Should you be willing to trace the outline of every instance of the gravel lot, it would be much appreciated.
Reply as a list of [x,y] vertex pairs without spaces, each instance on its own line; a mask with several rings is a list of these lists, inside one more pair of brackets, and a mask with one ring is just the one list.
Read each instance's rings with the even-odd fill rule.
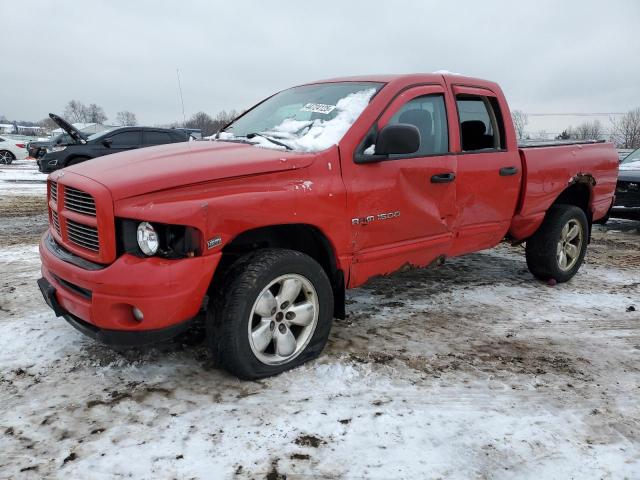
[[[42,185],[3,181],[0,176],[0,477],[9,478],[467,478],[640,478],[640,222],[613,221],[605,227],[596,227],[585,265],[573,282],[552,287],[534,280],[526,269],[522,247],[505,246],[450,261],[438,268],[409,271],[378,280],[348,293],[348,319],[335,321],[328,348],[319,360],[278,377],[256,382],[241,382],[211,365],[204,347],[171,342],[146,349],[112,350],[84,338],[46,308],[35,283],[40,273],[36,242],[46,225]],[[22,173],[31,181],[28,164]]]

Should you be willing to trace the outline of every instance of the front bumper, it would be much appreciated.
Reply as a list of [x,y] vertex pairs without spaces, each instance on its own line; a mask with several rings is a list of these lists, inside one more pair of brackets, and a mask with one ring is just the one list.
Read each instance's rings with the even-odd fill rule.
[[41,278],[37,282],[45,301],[52,309],[57,317],[61,316],[72,326],[82,333],[89,337],[106,345],[125,347],[138,346],[146,345],[156,343],[170,339],[187,330],[191,325],[193,319],[168,327],[160,329],[136,331],[116,330],[102,329],[82,320],[66,311],[61,307],[57,300],[56,290],[45,278]]
[[63,167],[60,163],[60,158],[57,156],[49,153],[44,155],[37,158],[37,162],[38,168],[41,173],[50,173],[55,171]]
[[[63,316],[75,327],[94,338],[111,343],[124,333],[137,334],[148,343],[147,338],[154,338],[154,331],[177,329],[176,334],[180,332],[180,325],[197,315],[201,308],[216,267],[221,257],[221,253],[177,260],[167,260],[156,257],[140,258],[130,255],[122,255],[109,265],[102,265],[83,261],[54,242],[47,230],[42,238],[39,246],[42,263],[42,276],[45,281],[39,282],[47,303],[53,308],[56,315]],[[135,306],[145,317],[140,321],[135,318],[132,310]]]

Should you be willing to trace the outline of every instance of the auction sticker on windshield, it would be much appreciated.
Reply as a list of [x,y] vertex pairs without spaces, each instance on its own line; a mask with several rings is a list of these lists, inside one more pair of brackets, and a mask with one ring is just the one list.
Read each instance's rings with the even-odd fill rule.
[[310,112],[324,114],[328,114],[336,108],[336,105],[331,105],[315,103],[308,103],[299,110]]

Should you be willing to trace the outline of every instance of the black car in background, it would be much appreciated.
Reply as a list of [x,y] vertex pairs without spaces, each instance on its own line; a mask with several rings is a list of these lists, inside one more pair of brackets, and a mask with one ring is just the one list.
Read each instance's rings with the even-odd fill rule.
[[173,129],[167,129],[151,127],[118,127],[94,134],[87,135],[77,129],[60,117],[54,114],[48,115],[68,134],[71,140],[68,144],[62,144],[52,145],[46,154],[37,159],[39,170],[44,173],[50,173],[56,170],[94,158],[137,148],[188,141],[190,137],[185,132]]
[[69,133],[61,133],[48,140],[40,140],[28,142],[26,148],[30,157],[37,159],[46,154],[47,150],[51,150],[54,146],[61,145],[66,145],[74,142]]
[[610,213],[610,217],[634,219],[640,220],[640,149],[637,149],[624,158],[619,167],[619,173],[615,195],[616,199],[613,207]]

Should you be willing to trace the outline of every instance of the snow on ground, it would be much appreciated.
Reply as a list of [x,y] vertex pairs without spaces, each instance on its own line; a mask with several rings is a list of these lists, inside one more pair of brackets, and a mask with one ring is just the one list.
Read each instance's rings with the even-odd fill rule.
[[36,160],[25,159],[27,160],[16,160],[9,165],[0,165],[0,196],[9,195],[44,195],[46,191],[46,186],[47,174],[43,174],[38,171]]
[[[213,366],[204,347],[171,342],[145,349],[112,350],[85,338],[46,309],[35,284],[40,269],[35,242],[47,219],[38,200],[20,202],[33,207],[22,216],[8,216],[0,201],[0,399],[0,477],[11,478],[331,478],[636,478],[640,477],[640,370],[638,360],[640,353],[640,233],[638,223],[618,221],[609,228],[597,227],[584,270],[570,283],[551,287],[533,280],[526,269],[521,248],[504,247],[452,260],[440,268],[407,271],[348,292],[348,319],[335,321],[328,348],[318,360],[281,376],[256,382],[242,382]],[[16,244],[13,231],[26,240]]]

